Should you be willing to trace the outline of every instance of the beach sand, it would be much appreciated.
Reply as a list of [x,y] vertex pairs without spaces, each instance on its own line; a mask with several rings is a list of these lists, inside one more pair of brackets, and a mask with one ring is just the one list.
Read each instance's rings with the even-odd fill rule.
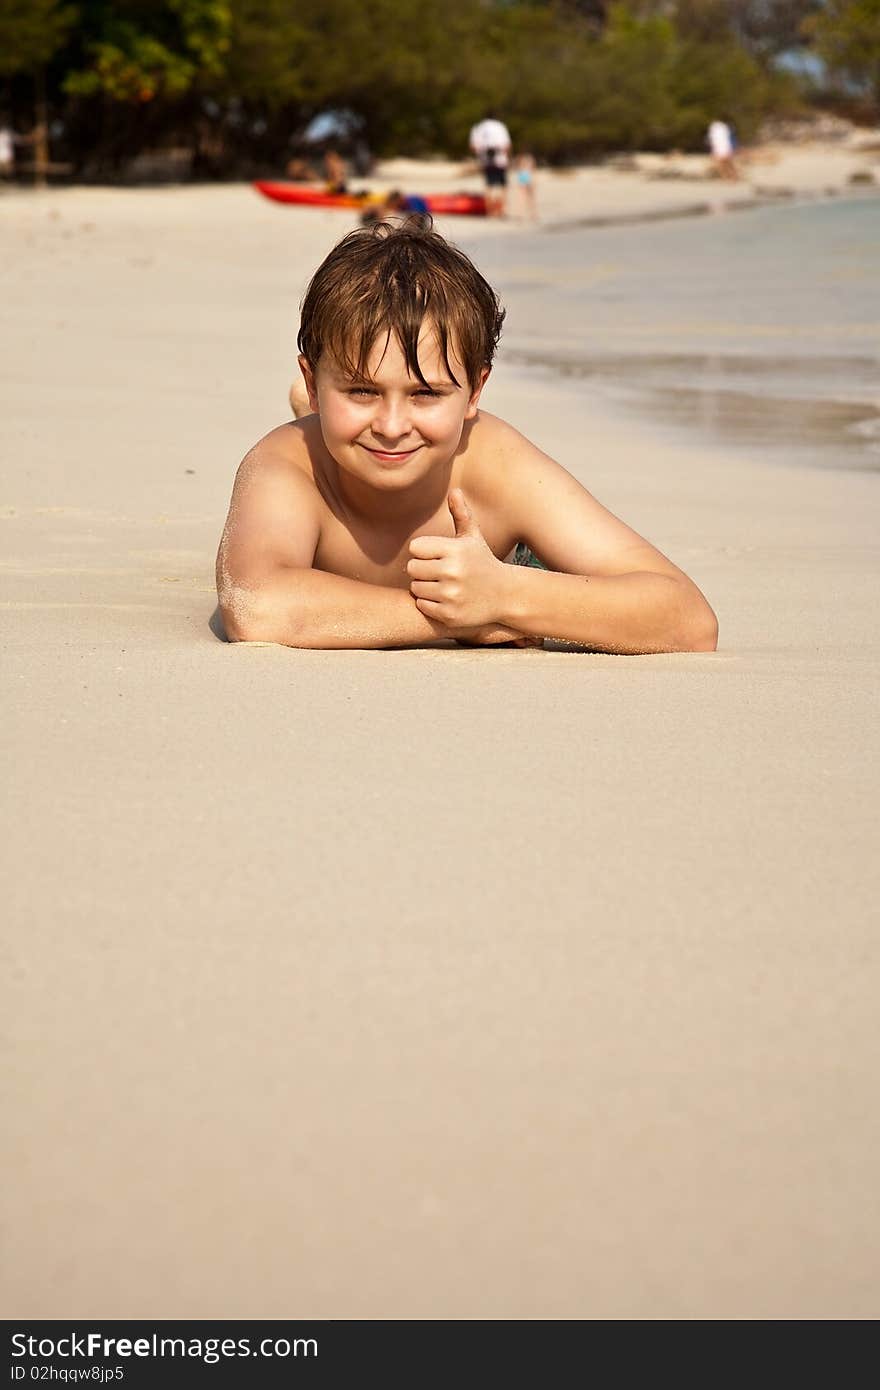
[[[0,206],[8,332],[3,336],[3,640],[7,958],[3,1305],[9,1318],[866,1319],[880,1315],[876,789],[876,474],[764,463],[655,439],[649,423],[610,414],[566,383],[501,362],[484,405],[512,419],[696,578],[721,617],[718,653],[620,658],[564,650],[315,652],[222,643],[212,630],[214,554],[238,458],[286,413],[299,296],[320,255],[351,224],[337,214],[276,208],[242,187],[7,195]],[[560,217],[587,215],[575,179],[559,197]],[[643,182],[641,208],[650,213],[667,186]]]

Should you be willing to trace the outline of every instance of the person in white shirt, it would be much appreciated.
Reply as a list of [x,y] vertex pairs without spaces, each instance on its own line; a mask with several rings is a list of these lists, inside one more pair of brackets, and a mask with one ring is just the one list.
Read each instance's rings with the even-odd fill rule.
[[470,148],[480,163],[486,184],[486,195],[487,213],[491,216],[503,216],[505,211],[507,175],[511,146],[511,139],[507,128],[494,112],[489,112],[484,119],[471,129],[469,140]]
[[728,122],[721,119],[714,119],[708,127],[707,138],[715,171],[722,179],[733,180],[739,179],[734,159],[734,143],[732,130]]
[[0,122],[0,177],[6,178],[13,175],[15,164],[14,137],[12,129],[4,122]]

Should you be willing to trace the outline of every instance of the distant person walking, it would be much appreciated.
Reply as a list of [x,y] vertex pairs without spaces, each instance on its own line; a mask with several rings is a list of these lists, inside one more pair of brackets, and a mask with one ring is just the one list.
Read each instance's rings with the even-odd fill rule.
[[511,144],[511,139],[507,128],[491,110],[484,119],[471,128],[469,140],[470,148],[480,163],[486,186],[487,213],[491,216],[503,216],[505,212],[506,192]]
[[525,208],[525,216],[534,221],[538,219],[534,181],[534,174],[536,163],[533,155],[526,152],[518,154],[514,164],[516,183],[520,193],[521,200]]
[[736,181],[739,177],[734,158],[734,138],[731,125],[725,119],[714,119],[708,127],[707,136],[714,170],[723,180]]
[[0,124],[0,178],[9,178],[13,176],[15,171],[15,152],[14,148],[15,138],[12,128],[3,120]]

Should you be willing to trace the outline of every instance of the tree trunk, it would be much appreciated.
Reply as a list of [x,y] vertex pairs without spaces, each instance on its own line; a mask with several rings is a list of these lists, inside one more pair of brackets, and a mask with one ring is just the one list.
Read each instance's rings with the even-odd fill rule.
[[34,146],[34,168],[35,188],[46,188],[49,161],[48,127],[45,68],[41,66],[37,71],[35,78],[35,111]]

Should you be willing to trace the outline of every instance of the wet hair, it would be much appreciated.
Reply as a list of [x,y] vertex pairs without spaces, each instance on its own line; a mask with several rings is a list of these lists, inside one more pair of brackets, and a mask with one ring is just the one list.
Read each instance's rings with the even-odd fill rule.
[[397,336],[409,373],[427,386],[418,359],[418,340],[424,319],[429,316],[435,325],[444,364],[451,380],[459,386],[449,363],[450,344],[463,364],[472,390],[478,386],[482,370],[491,366],[505,314],[494,291],[465,254],[427,226],[423,219],[411,219],[396,227],[382,222],[353,231],[335,246],[313,276],[302,302],[298,348],[314,370],[326,354],[352,375],[365,380],[367,359],[379,335]]

